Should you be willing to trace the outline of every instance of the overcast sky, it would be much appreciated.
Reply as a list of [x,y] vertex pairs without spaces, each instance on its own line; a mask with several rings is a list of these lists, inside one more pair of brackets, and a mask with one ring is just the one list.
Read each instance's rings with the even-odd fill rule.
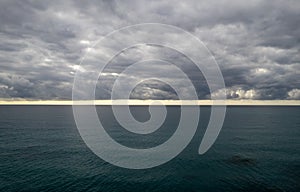
[[[242,1],[238,0],[198,1],[172,1],[168,0],[160,1],[60,1],[0,0],[0,98],[57,99],[71,99],[74,76],[82,57],[93,43],[114,30],[134,24],[151,22],[169,24],[179,27],[191,33],[203,41],[216,59],[224,76],[228,98],[233,99],[300,99],[300,0]],[[199,99],[210,99],[210,94],[205,81],[201,75],[185,57],[167,48],[151,45],[144,45],[129,49],[115,58],[100,77],[96,92],[97,99],[109,99],[113,83],[122,71],[140,56],[145,54],[158,58],[162,55],[168,55],[173,57],[181,68],[191,79],[196,89]],[[176,93],[171,87],[160,81],[153,80],[143,82],[135,88],[130,97],[136,99],[177,99]],[[171,79],[180,86],[180,80],[172,70],[159,62],[152,62],[146,67],[144,72],[140,72],[127,78],[142,79],[150,75],[147,71],[153,69],[165,79]],[[174,39],[174,43],[182,43],[183,39]],[[218,90],[211,94],[218,95]],[[149,34],[143,34],[146,39]],[[188,91],[185,99],[189,98]]]

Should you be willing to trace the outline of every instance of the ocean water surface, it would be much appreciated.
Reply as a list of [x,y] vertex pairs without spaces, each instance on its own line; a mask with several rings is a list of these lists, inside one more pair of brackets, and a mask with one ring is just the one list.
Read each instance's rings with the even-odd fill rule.
[[[133,170],[116,167],[100,159],[87,147],[81,138],[75,124],[71,106],[0,106],[0,191],[6,192],[11,191],[300,191],[300,107],[242,106],[228,107],[225,121],[221,132],[216,142],[210,150],[203,155],[198,155],[198,149],[209,119],[210,107],[200,107],[201,113],[198,129],[192,141],[182,153],[167,163],[154,168],[143,170]],[[100,118],[107,132],[118,142],[129,147],[140,148],[149,148],[162,143],[173,135],[180,117],[180,107],[172,106],[167,107],[168,113],[166,121],[160,129],[148,135],[138,135],[128,132],[119,125],[113,115],[110,106],[98,106],[97,110]],[[132,113],[139,121],[145,121],[149,118],[148,107],[144,106],[135,106],[130,108]]]

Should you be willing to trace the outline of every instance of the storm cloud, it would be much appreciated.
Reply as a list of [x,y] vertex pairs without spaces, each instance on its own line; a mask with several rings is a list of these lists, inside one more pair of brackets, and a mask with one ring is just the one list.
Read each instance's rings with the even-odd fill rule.
[[[61,1],[1,0],[0,5],[0,98],[51,99],[71,99],[73,82],[76,70],[81,70],[80,62],[83,56],[97,40],[113,31],[129,25],[144,23],[162,23],[177,26],[191,33],[203,41],[215,58],[221,69],[226,85],[227,97],[231,99],[300,99],[300,1],[296,0],[252,1],[227,0],[213,1],[121,1]],[[113,62],[99,77],[96,93],[97,99],[109,99],[113,83],[123,70],[142,53],[159,58],[161,54],[167,55],[182,63],[177,65],[189,76],[195,86],[199,99],[209,99],[211,95],[218,96],[222,90],[210,93],[201,72],[196,70],[184,57],[165,48],[152,45],[145,45],[141,47],[134,47],[119,54]],[[156,80],[143,82],[133,90],[131,97],[137,99],[177,99],[176,92],[168,85]],[[180,81],[170,69],[159,63],[153,63],[150,67],[154,67],[158,74],[163,72],[165,78],[174,79],[180,86]],[[145,72],[127,78],[145,78],[149,69],[145,68]],[[174,39],[175,43],[182,44],[184,39]],[[187,93],[186,99],[190,98]]]

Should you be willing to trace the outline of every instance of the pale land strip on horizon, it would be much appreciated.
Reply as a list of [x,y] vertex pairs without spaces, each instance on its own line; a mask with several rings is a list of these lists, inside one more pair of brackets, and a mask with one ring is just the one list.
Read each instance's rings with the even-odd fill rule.
[[218,105],[237,106],[241,105],[242,106],[265,106],[300,106],[300,100],[97,100],[83,101],[61,100],[0,100],[0,105],[201,105]]

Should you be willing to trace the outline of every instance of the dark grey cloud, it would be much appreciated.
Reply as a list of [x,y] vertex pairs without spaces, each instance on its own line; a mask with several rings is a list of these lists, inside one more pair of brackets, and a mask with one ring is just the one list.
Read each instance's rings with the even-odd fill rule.
[[[79,1],[60,1],[2,0],[0,4],[0,98],[57,99],[70,99],[74,75],[79,66],[81,59],[90,46],[100,38],[112,31],[128,25],[147,22],[163,23],[178,26],[190,32],[202,40],[215,57],[220,66],[225,80],[228,98],[241,99],[300,99],[300,10],[300,4],[299,0],[249,1],[228,0],[212,1],[183,1],[179,2],[171,1]],[[152,46],[145,46],[141,48],[133,48],[125,51],[116,58],[111,66],[106,68],[97,86],[97,97],[103,99],[109,98],[113,82],[123,70],[139,57],[141,53],[158,57],[166,55],[181,63],[179,67],[190,77],[195,86],[200,99],[210,98],[210,94],[201,72],[196,70],[188,61],[179,54],[166,49]],[[157,81],[146,81],[137,86],[131,96],[135,98],[173,99],[177,96],[168,85]],[[170,69],[158,63],[153,65],[158,73],[162,72],[164,78],[170,78],[180,85],[180,81]],[[145,68],[145,72],[136,74],[133,78],[142,79],[146,77],[149,69]],[[174,39],[177,44],[184,43],[183,39]],[[220,90],[211,94],[220,95]],[[114,46],[104,51],[114,50]]]

